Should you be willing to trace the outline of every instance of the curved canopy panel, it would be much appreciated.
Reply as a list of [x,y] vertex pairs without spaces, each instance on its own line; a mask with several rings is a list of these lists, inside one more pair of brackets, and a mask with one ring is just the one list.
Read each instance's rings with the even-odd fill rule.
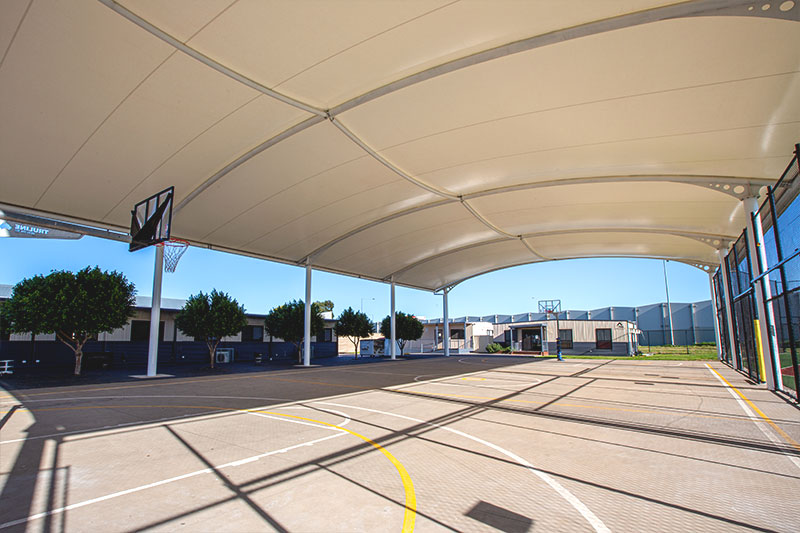
[[716,249],[725,247],[746,225],[742,199],[756,195],[779,176],[800,134],[800,2],[689,1],[643,0],[542,2],[443,0],[305,2],[240,0],[76,0],[8,0],[0,3],[0,208],[125,230],[133,204],[167,187],[175,186],[174,235],[199,245],[291,263],[311,262],[316,268],[427,289],[443,288],[480,273],[518,264],[579,257],[646,257],[674,259],[701,266],[716,263]]

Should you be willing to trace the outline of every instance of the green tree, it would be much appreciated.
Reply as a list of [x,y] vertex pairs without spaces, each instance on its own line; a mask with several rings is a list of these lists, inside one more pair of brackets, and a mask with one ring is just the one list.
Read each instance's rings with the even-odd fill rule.
[[[265,318],[265,328],[271,336],[280,338],[295,345],[299,362],[300,354],[300,345],[304,337],[304,321],[305,305],[303,301],[295,300],[272,309]],[[323,333],[324,322],[320,314],[320,309],[317,303],[311,303],[311,336],[319,336]]]
[[354,345],[354,349],[355,357],[358,357],[358,344],[360,339],[369,336],[375,332],[375,324],[371,322],[368,316],[364,313],[359,311],[354,311],[350,306],[338,317],[335,329],[337,336],[347,337]]
[[334,303],[330,300],[326,300],[322,301],[314,302],[314,304],[318,306],[320,312],[332,312],[334,308]]
[[184,333],[206,343],[209,350],[211,368],[214,368],[216,348],[223,337],[237,334],[246,326],[246,318],[244,308],[234,299],[225,293],[214,290],[209,294],[204,294],[201,290],[199,294],[190,296],[183,307],[178,313],[175,320],[178,328]]
[[[403,355],[405,345],[407,341],[411,341],[418,340],[422,336],[424,328],[423,324],[413,315],[408,314],[398,311],[395,313],[396,321],[396,337],[401,350],[401,355]],[[387,316],[381,321],[380,333],[390,340],[391,336],[391,317]]]
[[78,272],[55,271],[46,276],[39,275],[23,280],[14,287],[11,297],[1,309],[9,332],[40,334],[55,333],[58,340],[68,346],[75,354],[75,375],[80,375],[84,344],[102,332],[110,332],[125,325],[134,312],[135,298],[135,288],[122,273],[102,271],[97,267],[88,267]]

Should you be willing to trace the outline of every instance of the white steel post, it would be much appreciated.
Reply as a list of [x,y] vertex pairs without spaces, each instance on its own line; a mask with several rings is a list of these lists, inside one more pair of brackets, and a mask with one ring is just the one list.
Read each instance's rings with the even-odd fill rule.
[[448,312],[448,297],[449,289],[443,289],[443,341],[444,353],[445,357],[450,357],[450,334]]
[[396,317],[395,294],[395,284],[393,276],[391,279],[391,318],[390,322],[391,326],[391,359],[394,360],[396,359],[396,349],[397,345],[396,332]]
[[735,368],[739,368],[736,352],[737,352],[733,327],[733,321],[732,308],[733,304],[728,285],[728,275],[725,258],[726,250],[718,249],[717,252],[720,262],[720,274],[722,278],[722,282],[725,307],[727,322],[727,333],[729,341],[729,355],[731,359],[731,365]]
[[310,366],[311,346],[311,290],[312,270],[310,260],[306,259],[306,283],[305,288],[304,319],[304,343],[303,366]]
[[713,272],[708,272],[709,279],[711,300],[712,304],[712,311],[715,339],[718,355],[718,359],[722,360],[722,339],[720,335],[720,330],[717,309],[717,298],[720,298],[716,293],[714,282],[714,276]]
[[152,296],[150,325],[147,372],[147,376],[150,377],[157,375],[158,349],[160,327],[160,310],[164,254],[162,246],[156,246],[154,274]]
[[[767,305],[767,299],[771,297],[771,291],[769,287],[769,277],[768,275],[755,285],[755,293],[759,322],[759,328],[761,339],[761,351],[763,355],[765,379],[769,390],[778,390],[782,384],[776,383],[775,376],[780,376],[780,366],[777,359],[779,354],[776,335],[774,333],[774,327],[771,332],[768,324],[774,324],[771,306]],[[748,243],[751,271],[755,277],[760,274],[759,259],[761,265],[767,265],[765,252],[763,244],[763,233],[760,218],[758,214],[758,203],[754,196],[743,200],[744,205],[747,215],[747,229],[750,236]],[[756,216],[750,216],[751,212]]]

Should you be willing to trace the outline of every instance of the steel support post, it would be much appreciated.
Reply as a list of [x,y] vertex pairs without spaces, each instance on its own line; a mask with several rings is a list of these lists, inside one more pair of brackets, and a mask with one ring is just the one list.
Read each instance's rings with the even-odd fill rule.
[[311,292],[312,270],[310,260],[306,259],[306,277],[305,292],[304,315],[304,341],[303,366],[310,366],[311,348]]
[[444,354],[446,358],[450,356],[450,333],[448,313],[448,297],[449,289],[445,288],[443,291],[443,341]]
[[710,293],[712,305],[712,311],[715,339],[718,355],[718,359],[722,360],[722,339],[720,335],[720,330],[717,309],[717,298],[719,297],[716,293],[714,282],[714,276],[713,272],[709,272]]
[[163,271],[164,254],[162,246],[156,246],[151,309],[149,340],[147,372],[146,376],[151,377],[157,375],[158,350],[160,327],[160,309]]
[[725,260],[726,250],[718,249],[717,252],[720,262],[720,273],[722,280],[723,292],[727,322],[727,333],[729,340],[729,355],[731,359],[731,366],[738,368],[738,359],[736,355],[737,350],[733,327],[733,315],[732,311],[733,301],[730,295],[730,291],[728,285],[728,271]]
[[[781,388],[780,379],[775,378],[780,375],[780,365],[778,359],[779,352],[776,333],[774,327],[769,327],[775,323],[771,307],[767,302],[771,295],[771,291],[769,287],[769,274],[754,284],[754,288],[758,314],[761,345],[760,350],[763,358],[765,379],[769,390],[776,390]],[[749,251],[751,272],[756,276],[760,275],[766,267],[766,255],[763,243],[763,232],[758,211],[759,207],[755,196],[742,200],[747,214],[747,230],[751,238],[747,239]]]
[[396,315],[395,292],[395,283],[392,276],[391,283],[391,321],[391,341],[390,339],[391,347],[391,359],[394,360],[396,359],[396,350],[397,346],[396,329]]

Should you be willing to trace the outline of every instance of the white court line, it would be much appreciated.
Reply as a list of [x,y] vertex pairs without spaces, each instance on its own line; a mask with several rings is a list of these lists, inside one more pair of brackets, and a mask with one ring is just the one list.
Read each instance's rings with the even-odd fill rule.
[[[189,398],[194,399],[198,398],[225,399],[256,400],[272,400],[286,402],[293,400],[285,398],[263,397],[218,396],[192,395],[117,395],[99,396],[65,397],[59,398],[37,399],[18,401],[14,400],[6,403],[15,404],[26,404],[34,402],[44,402],[63,401],[84,400],[107,399],[128,399],[151,398]],[[0,404],[5,403],[1,399]]]
[[430,375],[434,375],[436,374],[419,375],[414,378],[414,383],[407,383],[383,388],[383,390],[398,390],[407,387],[412,387],[418,384],[435,383],[445,380],[447,380],[482,374],[488,371],[484,369],[468,373],[451,375],[427,380],[418,380],[418,378]]
[[[136,421],[107,426],[68,431],[45,435],[0,441],[0,445],[31,440],[67,436],[77,434],[83,435],[93,433],[93,438],[125,430],[129,426],[138,426],[137,429],[148,429],[162,426],[164,422],[185,420],[191,418],[190,422],[206,420],[215,418],[241,414],[239,410],[220,407],[212,411],[205,411],[172,417],[167,417],[145,421]],[[250,408],[250,410],[260,410],[286,408],[296,405],[302,405],[307,400],[296,400],[281,404],[264,405]],[[350,392],[325,397],[318,400],[333,399],[363,394],[368,391],[361,391],[356,393]],[[109,397],[122,399],[136,398],[141,396],[116,396]]]
[[[140,424],[140,429],[145,429],[149,427],[157,427],[160,422],[179,420],[194,417],[198,420],[202,420],[206,417],[218,417],[236,414],[238,410],[232,410],[222,407],[218,410],[196,412],[183,415],[154,419],[147,421],[136,421],[85,429],[76,430],[22,438],[0,441],[0,445],[55,437],[60,437],[98,431],[110,431]],[[128,396],[115,395],[110,396],[73,397],[41,400],[30,400],[39,402],[44,401],[60,401],[106,399],[134,400],[142,398],[188,398],[241,399],[292,401],[284,398],[256,397],[201,396],[193,395],[162,395]],[[266,409],[270,406],[261,406],[252,409]]]
[[[335,413],[343,418],[343,422],[337,424],[335,425],[339,427],[343,427],[350,423],[352,419],[344,412],[332,409],[321,409],[325,412]],[[285,409],[304,409],[313,410],[313,409],[304,405],[297,405],[288,407]],[[251,412],[251,414],[256,414],[258,413]]]
[[[713,371],[711,367],[706,364],[709,370],[731,395],[734,398],[745,413],[754,423],[763,434],[772,442],[782,448],[787,444],[773,434],[762,421],[730,387]],[[798,468],[800,468],[800,459],[793,455],[781,453],[786,457]]]
[[330,405],[347,409],[356,409],[400,418],[438,428],[461,436],[489,447],[509,457],[532,472],[560,495],[588,521],[597,533],[610,533],[610,529],[581,501],[551,476],[535,468],[530,462],[519,456],[492,443],[455,429],[411,417],[379,410],[329,402],[313,402],[325,405]]
[[222,412],[216,411],[204,411],[173,417],[168,417],[146,421],[137,421],[99,427],[69,431],[29,437],[0,441],[0,445],[26,441],[67,436],[76,434],[99,433],[104,432],[111,433],[117,430],[133,426],[140,426],[136,429],[148,429],[152,427],[160,427],[162,422],[177,421],[193,417],[197,420],[201,420],[209,418],[230,415],[236,412]]
[[0,529],[10,527],[45,517],[61,513],[122,496],[200,475],[209,473],[229,467],[237,466],[256,461],[262,458],[277,454],[281,454],[302,447],[312,446],[317,443],[347,435],[346,431],[321,425],[316,425],[296,420],[272,417],[264,415],[266,417],[285,422],[306,425],[312,425],[318,428],[336,431],[336,434],[264,453],[219,465],[213,468],[205,468],[196,471],[140,486],[58,508],[49,511],[28,516],[28,517],[0,524]]

